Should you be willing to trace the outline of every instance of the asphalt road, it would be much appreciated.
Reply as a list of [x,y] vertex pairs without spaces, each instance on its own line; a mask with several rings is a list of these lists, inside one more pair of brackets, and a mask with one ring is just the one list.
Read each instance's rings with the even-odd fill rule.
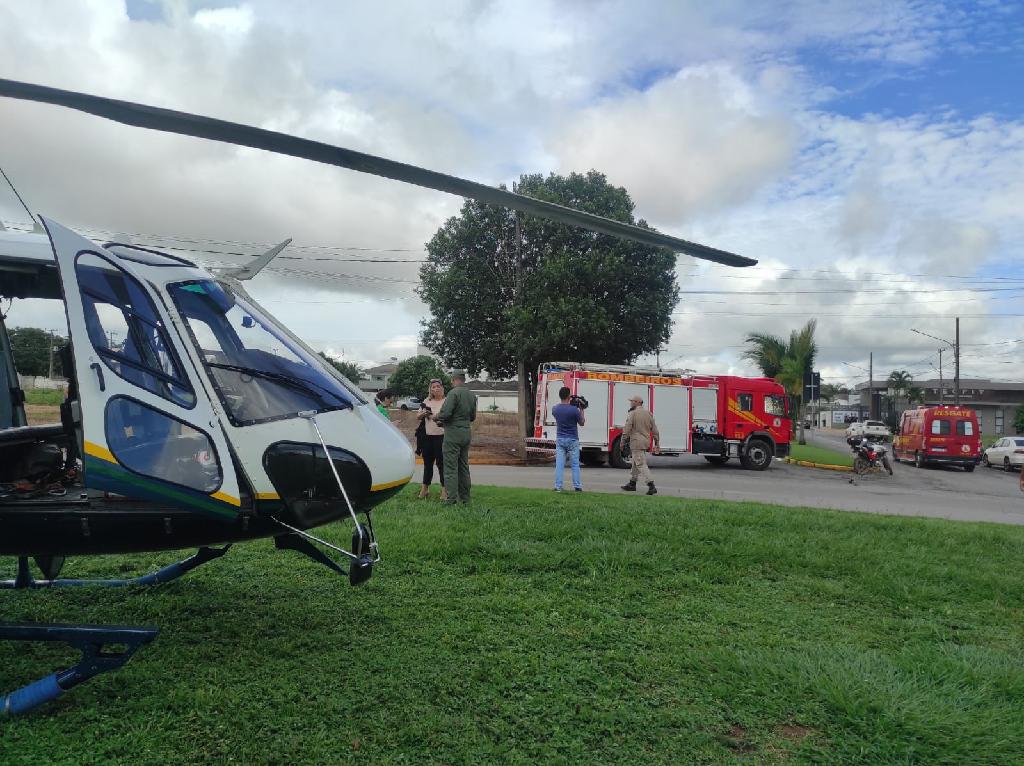
[[[650,462],[654,479],[661,496],[724,499],[874,513],[1015,524],[1024,524],[1024,495],[1018,488],[1018,475],[979,467],[972,474],[954,468],[932,467],[918,469],[906,464],[895,464],[893,476],[878,473],[859,478],[857,484],[849,484],[850,474],[796,466],[776,460],[767,472],[744,471],[733,459],[723,466],[712,466],[699,456],[663,457],[651,456]],[[553,488],[553,467],[480,466],[471,467],[474,483],[513,487]],[[628,471],[603,467],[599,468],[583,467],[582,475],[585,492],[621,493],[619,487],[629,479]],[[839,441],[824,442],[823,446],[844,447],[840,436]],[[566,470],[565,485],[572,487]]]

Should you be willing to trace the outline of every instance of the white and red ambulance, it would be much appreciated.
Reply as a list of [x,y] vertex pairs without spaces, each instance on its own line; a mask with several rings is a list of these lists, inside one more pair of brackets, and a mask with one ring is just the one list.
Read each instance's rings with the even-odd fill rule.
[[788,456],[792,426],[785,389],[773,379],[699,375],[681,371],[667,371],[636,367],[570,362],[543,363],[538,370],[534,437],[527,439],[527,450],[532,453],[553,453],[555,446],[556,425],[550,409],[559,402],[558,392],[563,385],[587,400],[586,425],[579,427],[582,457],[587,464],[601,464],[606,457],[614,467],[628,467],[620,451],[620,439],[631,397],[638,394],[657,419],[662,455],[699,454],[718,466],[735,457],[747,469],[766,470],[774,457]]

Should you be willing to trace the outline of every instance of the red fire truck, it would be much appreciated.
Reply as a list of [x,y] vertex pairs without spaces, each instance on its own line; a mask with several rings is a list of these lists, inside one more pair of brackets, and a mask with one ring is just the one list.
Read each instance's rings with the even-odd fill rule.
[[629,398],[638,394],[657,419],[662,455],[698,454],[717,466],[736,456],[746,469],[766,470],[774,457],[789,455],[791,428],[787,397],[782,386],[772,379],[697,375],[686,372],[587,363],[553,362],[540,365],[538,370],[534,437],[526,440],[529,453],[552,453],[555,448],[556,425],[551,412],[562,386],[587,399],[586,425],[579,427],[582,458],[589,465],[601,464],[607,456],[612,467],[629,467],[620,452],[620,437],[629,407]]

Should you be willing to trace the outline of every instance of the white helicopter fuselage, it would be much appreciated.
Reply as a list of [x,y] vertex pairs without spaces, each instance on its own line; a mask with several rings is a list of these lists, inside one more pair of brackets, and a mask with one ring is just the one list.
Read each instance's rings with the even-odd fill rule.
[[[217,276],[183,259],[134,245],[99,245],[50,220],[45,220],[48,234],[0,231],[0,296],[64,299],[73,361],[70,427],[83,464],[85,495],[122,496],[174,506],[230,524],[240,515],[274,516],[302,530],[370,508],[412,479],[413,455],[407,439],[369,403],[361,392],[257,304],[234,278]],[[31,436],[20,401],[6,401],[11,416],[0,424],[0,444]],[[6,336],[0,346],[7,376],[13,368]]]

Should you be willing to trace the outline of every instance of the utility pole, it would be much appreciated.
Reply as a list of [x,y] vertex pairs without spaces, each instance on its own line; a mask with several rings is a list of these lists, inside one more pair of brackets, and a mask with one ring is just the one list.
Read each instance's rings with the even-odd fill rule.
[[955,404],[958,408],[960,405],[960,318],[956,316],[954,353],[955,371],[954,386]]
[[941,348],[938,350],[939,358],[939,369],[940,391],[940,404],[945,405],[944,392],[944,381],[943,376],[942,355],[945,349]]
[[[530,436],[530,426],[533,421],[533,414],[529,404],[528,378],[525,360],[521,356],[517,363],[519,423],[520,436],[524,440]],[[523,301],[524,275],[522,244],[521,212],[515,211],[515,236],[516,262],[514,283],[515,287],[515,300],[518,305]],[[513,182],[513,193],[517,193],[517,184]],[[523,444],[525,453],[525,440]]]
[[47,331],[49,356],[49,364],[48,379],[52,381],[54,373],[54,340],[52,331]]
[[876,419],[874,402],[873,381],[873,352],[869,352],[869,419]]

